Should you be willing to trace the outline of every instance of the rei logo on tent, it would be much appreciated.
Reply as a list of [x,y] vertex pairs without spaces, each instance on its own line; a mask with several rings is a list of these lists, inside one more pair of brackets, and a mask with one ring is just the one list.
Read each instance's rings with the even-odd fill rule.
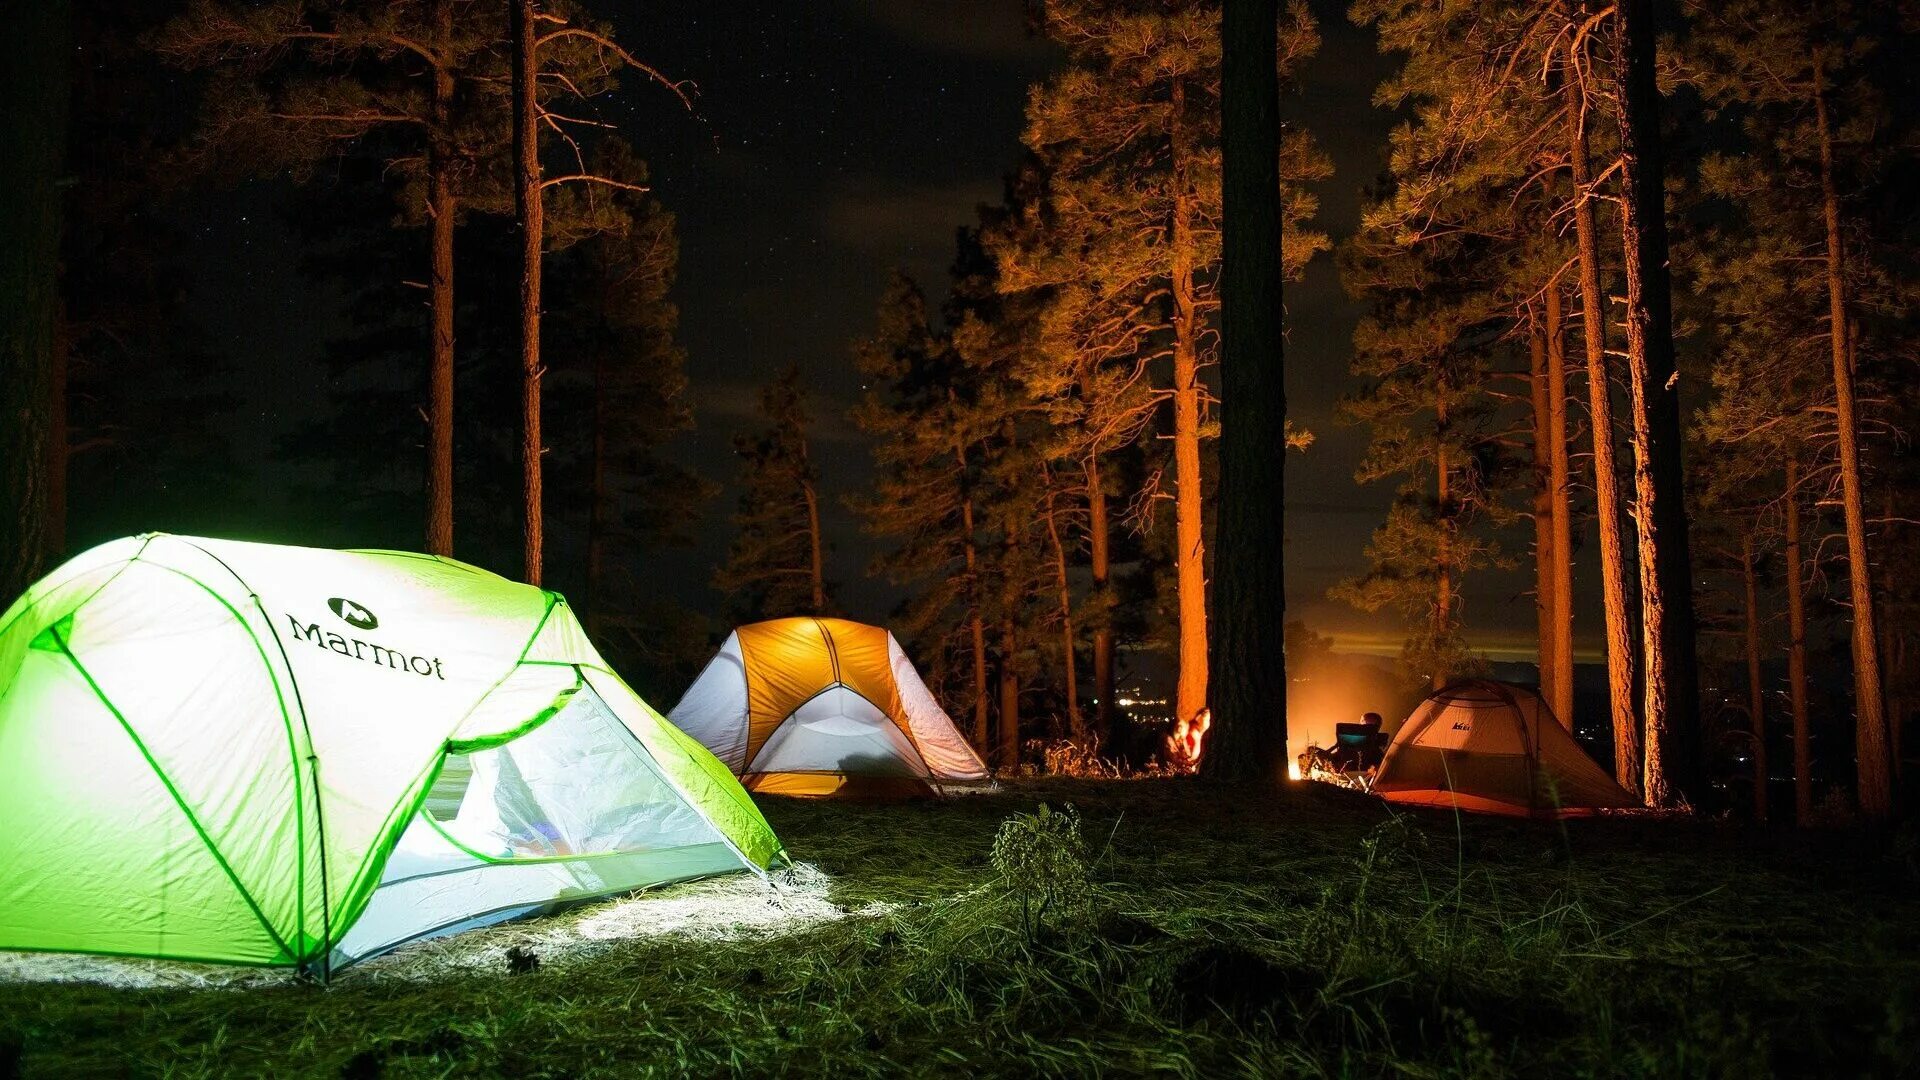
[[329,599],[328,605],[334,614],[350,625],[363,630],[377,629],[379,622],[378,618],[369,610],[355,601],[338,597]]

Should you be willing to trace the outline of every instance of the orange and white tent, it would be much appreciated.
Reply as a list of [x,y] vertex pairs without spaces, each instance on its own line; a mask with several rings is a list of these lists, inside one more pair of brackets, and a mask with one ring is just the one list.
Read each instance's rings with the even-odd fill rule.
[[1524,687],[1488,680],[1471,680],[1450,685],[1425,699],[1397,731],[1378,770],[1371,790],[1389,801],[1514,816],[1545,817],[1583,816],[1600,809],[1632,807],[1640,804],[1582,749],[1538,695]]
[[668,717],[672,723],[701,742],[753,791],[804,796],[843,795],[898,796],[941,793],[949,785],[986,781],[987,768],[936,701],[894,637],[886,629],[839,619],[800,617],[766,621],[736,628]]

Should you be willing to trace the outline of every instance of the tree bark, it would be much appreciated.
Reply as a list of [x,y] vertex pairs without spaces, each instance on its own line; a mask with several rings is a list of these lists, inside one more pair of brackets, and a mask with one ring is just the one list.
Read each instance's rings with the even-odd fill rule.
[[540,356],[541,282],[544,226],[538,139],[537,64],[533,0],[512,0],[515,200],[522,236],[522,273],[520,291],[522,399],[522,441],[525,580],[532,585],[541,585],[543,565],[543,491],[542,384],[544,372]]
[[1200,770],[1209,779],[1280,782],[1288,749],[1287,712],[1284,474],[1286,412],[1277,57],[1275,32],[1277,0],[1227,0],[1223,9],[1223,249],[1221,279],[1221,395],[1223,403],[1213,598],[1212,716]]
[[[1451,476],[1451,461],[1445,442],[1449,413],[1447,395],[1442,387],[1435,395],[1436,432],[1441,436],[1435,457],[1437,550],[1436,557],[1437,583],[1429,630],[1432,641],[1451,640],[1455,583]],[[1440,690],[1451,680],[1452,671],[1437,667],[1430,674],[1431,689]]]
[[1056,493],[1051,468],[1042,463],[1042,481],[1045,492],[1044,518],[1055,569],[1057,600],[1061,622],[1062,646],[1062,669],[1070,738],[1077,741],[1086,737],[1085,725],[1079,702],[1076,667],[1076,642],[1068,561],[1057,520]]
[[1571,732],[1574,724],[1574,609],[1572,575],[1572,517],[1569,451],[1566,334],[1561,286],[1556,282],[1545,297],[1547,365],[1549,476],[1552,527],[1550,538],[1552,586],[1554,693],[1547,701],[1562,725]]
[[998,677],[999,699],[999,764],[1003,770],[1010,773],[1018,768],[1020,748],[1019,687],[1018,673],[1015,668],[1017,648],[1015,627],[1011,619],[1002,621],[1001,632],[1002,654]]
[[1095,704],[1095,744],[1104,746],[1113,734],[1115,679],[1114,655],[1115,639],[1111,623],[1113,606],[1110,582],[1111,562],[1107,505],[1098,456],[1096,452],[1089,455],[1085,463],[1089,520],[1088,525],[1089,559],[1093,598],[1098,606],[1098,618],[1091,639]]
[[1183,131],[1185,85],[1176,79],[1172,89],[1172,138],[1177,190],[1172,222],[1170,285],[1173,303],[1173,434],[1175,465],[1176,569],[1178,612],[1179,659],[1175,714],[1184,721],[1192,721],[1206,705],[1208,670],[1207,627],[1200,438],[1200,388],[1198,377],[1199,324],[1194,281],[1193,195],[1187,190],[1185,158],[1189,152]]
[[1755,822],[1766,823],[1768,816],[1768,772],[1764,688],[1762,670],[1757,585],[1757,556],[1754,550],[1752,532],[1743,535],[1742,560],[1745,618],[1744,633],[1747,671],[1749,724],[1753,742],[1753,814]]
[[[968,626],[972,661],[973,709],[972,732],[974,745],[984,759],[990,750],[988,681],[986,648],[973,500],[965,490],[965,480],[963,475],[960,501],[964,556],[967,579]],[[967,470],[966,447],[956,445],[955,454],[962,474]]]
[[1795,821],[1803,827],[1808,823],[1812,809],[1811,760],[1806,637],[1805,584],[1799,499],[1799,467],[1797,458],[1789,456],[1786,463],[1784,518],[1784,553],[1789,633],[1788,672],[1795,773]]
[[[1556,654],[1556,576],[1553,564],[1554,502],[1551,474],[1549,420],[1550,402],[1546,340],[1539,324],[1529,321],[1528,336],[1530,367],[1529,379],[1535,483],[1532,501],[1537,639],[1537,665],[1542,698],[1552,707],[1558,696],[1559,665]],[[1556,718],[1567,724],[1568,718],[1555,709]]]
[[0,507],[0,604],[10,603],[46,570],[50,559],[47,469],[62,227],[60,181],[67,133],[70,9],[64,0],[22,5],[8,18],[14,42],[7,64],[0,65],[0,90],[7,105],[0,113],[0,138],[9,151],[6,167],[0,171],[0,316]]
[[455,153],[452,143],[452,106],[456,83],[444,50],[448,48],[453,32],[452,0],[433,0],[430,15],[436,57],[432,78],[428,158],[430,364],[428,383],[428,457],[426,479],[427,518],[426,543],[428,553],[449,556],[453,555],[453,419],[454,397],[454,235],[457,210],[453,172]]
[[1826,239],[1826,265],[1842,503],[1848,550],[1856,729],[1857,795],[1861,815],[1871,821],[1886,821],[1893,813],[1890,755],[1880,667],[1859,452],[1854,375],[1847,345],[1848,330],[1844,253],[1837,190],[1833,173],[1832,142],[1822,66],[1816,55],[1814,66],[1814,94]]
[[1652,0],[1624,0],[1619,9],[1620,31],[1616,37],[1615,68],[1621,91],[1621,227],[1626,275],[1626,315],[1632,441],[1635,453],[1636,529],[1640,571],[1644,676],[1642,695],[1646,736],[1643,748],[1644,794],[1651,805],[1677,807],[1702,805],[1695,629],[1682,456],[1681,412],[1673,340],[1667,234],[1664,212],[1664,163],[1659,124]]
[[1610,367],[1606,349],[1606,302],[1602,289],[1585,112],[1588,100],[1583,84],[1568,109],[1570,160],[1574,191],[1574,217],[1579,255],[1580,283],[1597,525],[1600,550],[1611,726],[1615,755],[1615,778],[1627,791],[1641,795],[1641,741],[1633,647],[1632,612],[1625,565],[1625,548],[1619,503],[1619,477],[1616,459]]

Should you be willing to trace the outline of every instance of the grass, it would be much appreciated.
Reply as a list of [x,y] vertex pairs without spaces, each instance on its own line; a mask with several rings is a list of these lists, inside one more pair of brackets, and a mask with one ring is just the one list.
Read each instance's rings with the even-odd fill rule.
[[[1311,784],[1276,793],[1222,795],[1190,781],[1021,783],[1000,795],[894,807],[768,800],[768,814],[794,854],[833,875],[839,905],[892,904],[888,912],[814,925],[790,935],[716,943],[664,937],[627,941],[584,961],[410,983],[367,979],[244,990],[120,990],[78,985],[0,985],[0,1075],[626,1076],[843,1075],[1526,1076],[1914,1075],[1920,1068],[1920,905],[1912,863],[1883,838],[1758,832],[1710,823],[1623,819],[1555,826],[1391,812],[1379,801]],[[1061,822],[1007,821],[1044,803],[1078,808],[1078,841]],[[1010,885],[997,867],[1022,867]]]

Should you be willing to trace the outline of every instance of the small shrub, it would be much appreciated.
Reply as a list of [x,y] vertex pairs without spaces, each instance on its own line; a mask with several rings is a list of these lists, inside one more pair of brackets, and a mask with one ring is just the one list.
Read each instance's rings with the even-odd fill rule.
[[1070,804],[1057,812],[1042,802],[1033,815],[1015,814],[1001,822],[991,852],[991,861],[1008,893],[1019,907],[1023,932],[1030,936],[1047,921],[1083,916],[1091,901],[1091,885],[1078,812]]

